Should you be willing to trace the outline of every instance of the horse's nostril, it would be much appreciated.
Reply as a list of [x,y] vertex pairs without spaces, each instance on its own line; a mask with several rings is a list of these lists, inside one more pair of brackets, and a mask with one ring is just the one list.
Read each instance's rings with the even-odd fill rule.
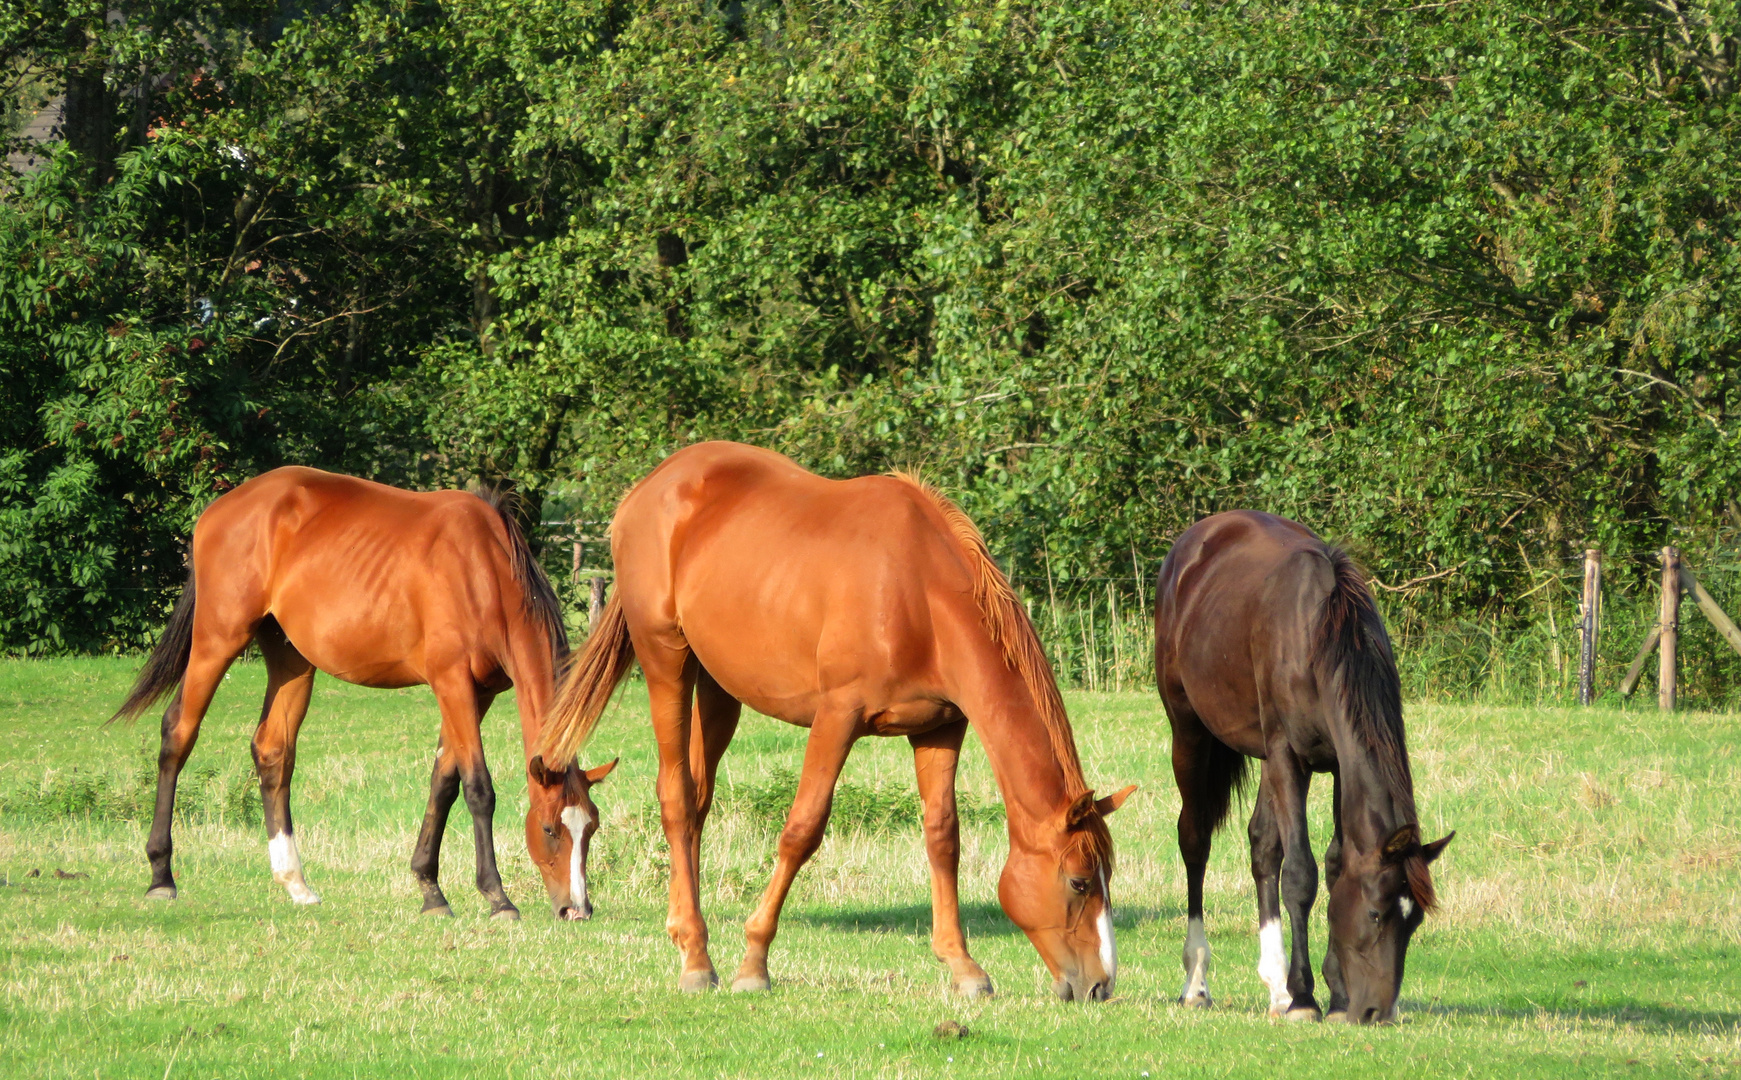
[[1361,1023],[1368,1024],[1375,1023],[1379,1017],[1379,1010],[1376,1008],[1367,1008],[1361,1015]]
[[1097,1001],[1105,1001],[1109,996],[1107,985],[1102,982],[1096,982],[1090,989],[1088,996],[1090,1000]]

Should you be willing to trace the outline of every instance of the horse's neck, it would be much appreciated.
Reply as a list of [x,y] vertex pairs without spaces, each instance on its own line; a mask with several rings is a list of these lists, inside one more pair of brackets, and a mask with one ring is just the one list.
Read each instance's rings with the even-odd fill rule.
[[1050,733],[1041,715],[1024,690],[1021,694],[996,695],[1003,700],[989,700],[973,710],[964,709],[988,756],[1003,798],[1011,837],[1017,842],[1056,828],[1055,817],[1073,794],[1065,767],[1054,753]]
[[1340,796],[1340,817],[1345,838],[1357,850],[1366,851],[1382,843],[1401,825],[1415,822],[1416,814],[1412,791],[1395,791],[1369,752],[1365,752],[1358,738],[1348,740],[1355,749],[1339,753],[1338,770],[1338,785]]

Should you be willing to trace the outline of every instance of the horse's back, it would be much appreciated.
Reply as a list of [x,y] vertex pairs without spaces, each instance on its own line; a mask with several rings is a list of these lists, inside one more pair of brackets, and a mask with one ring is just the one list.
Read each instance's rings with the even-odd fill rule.
[[1229,511],[1203,519],[1182,533],[1162,565],[1157,588],[1156,631],[1156,675],[1170,714],[1195,716],[1221,741],[1249,756],[1265,757],[1266,725],[1283,714],[1315,711],[1319,693],[1313,659],[1322,604],[1336,586],[1332,549],[1309,529],[1284,517],[1253,511]]
[[477,496],[457,491],[413,492],[358,478],[293,465],[261,474],[215,501],[200,518],[194,533],[194,566],[202,603],[219,608],[214,616],[231,622],[273,616],[292,642],[316,666],[342,678],[371,685],[406,685],[423,681],[428,669],[453,654],[475,652],[481,637],[492,638],[484,652],[503,652],[505,632],[499,616],[513,579],[505,528],[494,508]]
[[972,604],[971,573],[939,510],[919,488],[900,478],[878,476],[835,481],[812,474],[777,453],[732,443],[703,443],[673,455],[626,497],[611,528],[619,591],[632,632],[676,650],[690,649],[728,692],[763,712],[802,722],[828,688],[854,684],[876,700],[889,685],[935,684],[935,605],[958,597]]

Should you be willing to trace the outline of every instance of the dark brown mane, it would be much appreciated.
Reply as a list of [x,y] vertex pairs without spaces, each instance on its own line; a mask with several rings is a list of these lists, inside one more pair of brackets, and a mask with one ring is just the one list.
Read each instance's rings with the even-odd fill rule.
[[[1343,707],[1341,711],[1366,750],[1403,823],[1415,823],[1416,812],[1411,771],[1406,748],[1399,679],[1389,639],[1361,568],[1342,550],[1325,545],[1335,576],[1335,586],[1322,605],[1320,643],[1316,655],[1325,681],[1334,687]],[[1405,872],[1413,899],[1424,911],[1435,907],[1435,896],[1427,863],[1417,854],[1405,858]]]
[[525,611],[545,629],[558,670],[567,659],[570,649],[559,601],[547,576],[537,560],[518,522],[519,498],[515,493],[484,484],[475,484],[468,490],[494,510],[502,522],[507,533],[511,549],[515,579],[521,590]]

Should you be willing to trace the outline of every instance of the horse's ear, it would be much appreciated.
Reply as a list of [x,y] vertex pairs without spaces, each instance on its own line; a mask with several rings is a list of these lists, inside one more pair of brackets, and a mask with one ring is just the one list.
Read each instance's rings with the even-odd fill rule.
[[1381,850],[1383,861],[1387,863],[1399,862],[1408,856],[1418,852],[1420,848],[1420,834],[1418,825],[1410,823],[1397,828],[1385,842]]
[[614,757],[610,762],[585,771],[584,775],[590,784],[595,784],[606,778],[616,767],[620,759]]
[[1121,807],[1131,794],[1137,789],[1137,785],[1131,784],[1112,795],[1099,799],[1095,805],[1102,817],[1109,815]]
[[528,775],[539,784],[548,786],[556,781],[560,774],[553,775],[546,767],[542,755],[535,755],[529,760],[527,765]]
[[1092,790],[1082,793],[1072,802],[1065,812],[1065,828],[1075,828],[1088,818],[1096,809],[1096,801]]
[[1440,855],[1456,834],[1455,829],[1441,839],[1422,845],[1420,851],[1423,861],[1430,864]]

